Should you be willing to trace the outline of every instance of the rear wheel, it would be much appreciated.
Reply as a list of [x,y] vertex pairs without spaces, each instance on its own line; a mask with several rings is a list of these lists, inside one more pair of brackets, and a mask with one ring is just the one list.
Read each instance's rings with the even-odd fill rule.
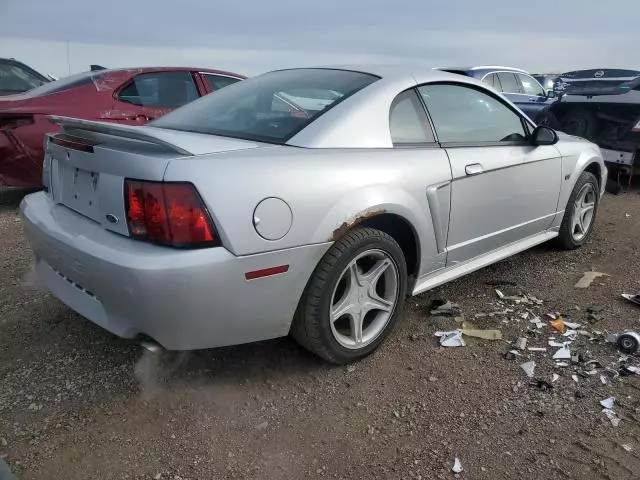
[[586,138],[591,138],[597,133],[599,121],[596,114],[588,110],[578,109],[567,111],[567,113],[562,117],[562,131],[568,134]]
[[590,236],[594,226],[599,200],[599,186],[596,178],[592,173],[584,171],[579,177],[569,198],[565,211],[559,234],[556,240],[557,244],[563,248],[568,249],[574,249],[578,248],[584,244]]
[[407,289],[407,270],[403,252],[395,240],[384,232],[370,228],[356,228],[346,234],[330,248],[314,271],[300,304],[290,332],[301,345],[328,361],[341,364],[361,359],[374,351],[392,330],[400,317]]

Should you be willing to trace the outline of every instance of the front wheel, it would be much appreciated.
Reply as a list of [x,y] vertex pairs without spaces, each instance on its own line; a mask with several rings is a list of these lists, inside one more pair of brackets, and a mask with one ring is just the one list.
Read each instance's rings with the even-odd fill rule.
[[351,362],[367,356],[377,348],[393,329],[401,314],[407,290],[407,268],[402,250],[395,240],[384,232],[371,228],[356,228],[346,234],[330,248],[316,268],[303,295],[292,326],[291,335],[304,347],[328,361],[339,364]]
[[556,240],[557,244],[563,248],[568,249],[576,249],[583,245],[587,240],[591,234],[594,226],[600,196],[598,182],[595,176],[591,173],[586,171],[581,174],[576,183],[569,198],[565,211],[559,234]]

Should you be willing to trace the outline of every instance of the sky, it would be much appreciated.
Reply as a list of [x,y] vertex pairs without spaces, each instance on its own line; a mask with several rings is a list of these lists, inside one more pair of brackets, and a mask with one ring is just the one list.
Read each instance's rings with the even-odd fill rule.
[[523,68],[533,73],[553,73],[575,69],[615,67],[639,68],[637,21],[640,16],[640,0],[552,0],[548,2],[508,0],[296,0],[108,0],[0,0],[0,57],[14,57],[45,73],[61,76],[87,70],[90,64],[118,67],[172,65],[216,68],[251,75],[278,68],[304,66],[365,63],[384,64],[416,64],[433,67],[485,65],[505,65]]

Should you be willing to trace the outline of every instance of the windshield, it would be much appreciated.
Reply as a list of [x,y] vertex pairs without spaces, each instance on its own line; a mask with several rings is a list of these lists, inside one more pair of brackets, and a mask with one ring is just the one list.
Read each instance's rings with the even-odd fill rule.
[[46,83],[48,81],[42,77],[37,76],[16,64],[6,63],[0,63],[0,91],[11,93],[21,93],[30,90]]
[[151,123],[155,127],[181,130],[275,143],[284,143],[318,116],[346,98],[379,79],[374,75],[351,71],[328,69],[294,69],[271,72],[234,84],[182,107]]

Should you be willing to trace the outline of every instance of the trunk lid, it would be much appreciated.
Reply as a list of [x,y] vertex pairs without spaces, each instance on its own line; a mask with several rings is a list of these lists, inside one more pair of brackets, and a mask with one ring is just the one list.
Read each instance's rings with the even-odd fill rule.
[[124,178],[152,181],[162,181],[169,161],[181,158],[193,158],[199,155],[220,153],[269,146],[257,142],[144,126],[131,126],[51,116],[50,120],[62,127],[62,133],[47,136],[43,169],[43,182],[50,198],[57,204],[61,204],[117,233],[128,235],[124,197]]

